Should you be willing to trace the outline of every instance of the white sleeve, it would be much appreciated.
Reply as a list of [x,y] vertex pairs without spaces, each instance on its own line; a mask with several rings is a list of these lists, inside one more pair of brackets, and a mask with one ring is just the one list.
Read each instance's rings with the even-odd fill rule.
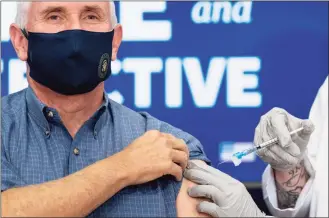
[[263,174],[262,179],[262,184],[263,196],[266,203],[270,212],[275,216],[280,217],[305,217],[309,216],[310,208],[314,187],[313,188],[315,173],[317,156],[321,140],[323,140],[321,136],[322,128],[323,118],[327,117],[328,109],[328,76],[320,89],[316,98],[313,104],[310,112],[309,117],[315,125],[315,130],[310,139],[308,147],[308,154],[304,160],[308,167],[306,169],[311,176],[305,185],[296,203],[295,208],[281,209],[278,208],[277,197],[277,193],[274,175],[273,174],[272,168],[268,165]]
[[310,209],[310,217],[328,217],[328,76],[320,89],[311,110],[310,114],[310,118],[315,126],[315,130],[312,135],[310,139],[309,148],[309,153],[316,159],[315,168],[317,172],[313,186],[313,197]]

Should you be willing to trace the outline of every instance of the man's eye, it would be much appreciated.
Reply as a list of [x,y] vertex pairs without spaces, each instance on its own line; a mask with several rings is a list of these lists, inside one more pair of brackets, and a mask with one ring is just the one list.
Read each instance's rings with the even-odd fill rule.
[[50,20],[51,20],[55,21],[60,19],[61,18],[57,15],[52,15],[47,18]]
[[87,19],[91,20],[95,20],[99,18],[98,17],[94,15],[89,15],[88,14]]

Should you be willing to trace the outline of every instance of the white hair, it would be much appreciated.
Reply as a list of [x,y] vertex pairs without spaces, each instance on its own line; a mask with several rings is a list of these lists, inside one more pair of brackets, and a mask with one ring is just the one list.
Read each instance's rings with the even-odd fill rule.
[[[31,2],[30,2],[21,1],[17,2],[17,11],[16,15],[15,22],[21,29],[25,28],[27,23],[28,17],[28,13],[30,6]],[[110,21],[113,28],[117,25],[117,19],[115,9],[115,5],[113,1],[109,0],[110,6]]]

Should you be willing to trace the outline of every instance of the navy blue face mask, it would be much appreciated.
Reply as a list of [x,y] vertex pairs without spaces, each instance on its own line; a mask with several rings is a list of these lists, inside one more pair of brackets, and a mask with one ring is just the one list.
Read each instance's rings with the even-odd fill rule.
[[91,91],[100,83],[108,78],[111,74],[111,66],[112,44],[114,31],[108,32],[92,32],[81,30],[69,30],[56,33],[36,33],[28,32],[28,35],[23,29],[23,33],[28,40],[28,62],[30,69],[30,76],[37,82],[60,94],[67,95],[83,94]]

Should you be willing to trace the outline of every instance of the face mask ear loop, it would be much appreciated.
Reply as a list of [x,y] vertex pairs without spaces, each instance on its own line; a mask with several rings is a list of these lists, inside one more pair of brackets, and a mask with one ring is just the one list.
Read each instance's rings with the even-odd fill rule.
[[118,25],[118,23],[115,23],[112,28],[110,32],[115,31],[115,29]]
[[28,35],[26,29],[24,28],[22,29],[21,30],[22,34],[24,35],[26,39],[28,39]]

